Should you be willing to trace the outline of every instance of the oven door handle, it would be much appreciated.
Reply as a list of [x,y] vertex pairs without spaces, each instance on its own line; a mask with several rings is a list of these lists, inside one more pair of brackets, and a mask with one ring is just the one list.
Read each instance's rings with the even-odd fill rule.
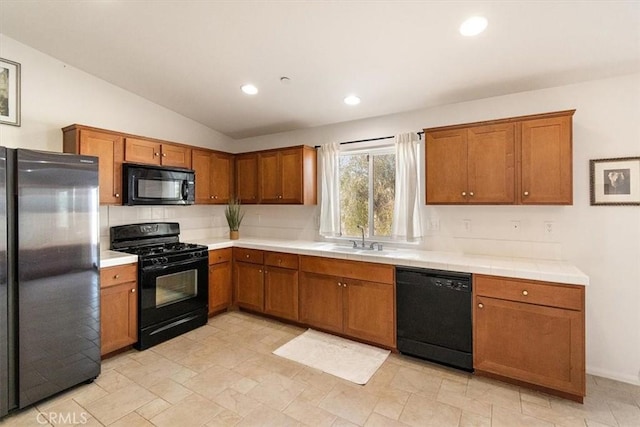
[[200,258],[195,258],[188,260],[170,264],[154,265],[143,267],[142,271],[158,271],[165,270],[171,268],[183,266],[193,264],[196,269],[199,262],[207,262],[207,257],[202,257]]

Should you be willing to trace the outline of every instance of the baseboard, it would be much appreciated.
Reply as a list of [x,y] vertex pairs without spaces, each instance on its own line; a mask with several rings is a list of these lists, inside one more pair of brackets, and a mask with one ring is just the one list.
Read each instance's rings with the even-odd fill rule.
[[616,373],[605,370],[594,368],[587,368],[586,372],[590,375],[602,377],[609,379],[627,383],[634,385],[640,386],[640,378],[631,376],[620,375]]

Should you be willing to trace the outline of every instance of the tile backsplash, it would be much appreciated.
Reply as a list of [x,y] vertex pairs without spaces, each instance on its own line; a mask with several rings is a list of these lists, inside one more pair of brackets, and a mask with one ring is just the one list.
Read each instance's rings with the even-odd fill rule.
[[[560,208],[527,209],[523,207],[479,207],[462,209],[458,207],[423,207],[423,223],[424,237],[420,243],[400,245],[418,249],[498,256],[555,260],[563,260],[562,242],[565,236]],[[194,205],[190,206],[101,206],[101,250],[109,248],[109,227],[117,225],[163,221],[179,221],[181,228],[181,240],[185,242],[210,238],[228,238],[229,231],[224,214],[225,205],[211,206]],[[245,217],[240,230],[241,237],[270,238],[293,240],[324,240],[318,233],[319,206],[244,205]],[[546,232],[546,224],[551,224],[552,232]]]

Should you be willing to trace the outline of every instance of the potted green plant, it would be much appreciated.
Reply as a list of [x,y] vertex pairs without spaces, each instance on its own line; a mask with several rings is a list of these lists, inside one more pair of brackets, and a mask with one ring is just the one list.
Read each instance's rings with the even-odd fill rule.
[[239,237],[239,228],[243,219],[245,212],[241,210],[241,204],[239,199],[234,198],[230,198],[227,205],[225,209],[225,216],[227,220],[230,230],[230,240],[237,240]]

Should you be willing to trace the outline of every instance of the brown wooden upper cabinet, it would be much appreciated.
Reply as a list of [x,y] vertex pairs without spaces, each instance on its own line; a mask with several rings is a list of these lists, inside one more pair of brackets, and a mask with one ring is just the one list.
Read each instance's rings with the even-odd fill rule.
[[260,152],[259,157],[259,175],[260,203],[267,204],[316,204],[316,150],[310,147],[300,146],[291,148]]
[[164,143],[154,140],[126,137],[125,140],[125,161],[127,162],[187,168],[191,168],[191,149],[185,146],[174,144]]
[[235,163],[236,189],[236,197],[244,204],[255,204],[259,202],[258,185],[258,153],[246,153],[236,155]]
[[492,121],[425,129],[426,204],[572,204],[572,116],[575,110],[570,110],[531,116],[517,117]]
[[195,172],[196,186],[196,195],[195,202],[198,204],[226,204],[233,193],[232,183],[233,181],[233,155],[209,150],[192,149],[192,167]]
[[67,153],[96,156],[99,160],[99,188],[101,204],[122,204],[122,164],[124,160],[124,138],[119,134],[77,125],[71,125],[63,129],[63,151]]
[[316,149],[306,146],[297,146],[287,148],[240,154],[236,156],[236,185],[237,195],[243,203],[280,204],[317,204],[316,175]]

